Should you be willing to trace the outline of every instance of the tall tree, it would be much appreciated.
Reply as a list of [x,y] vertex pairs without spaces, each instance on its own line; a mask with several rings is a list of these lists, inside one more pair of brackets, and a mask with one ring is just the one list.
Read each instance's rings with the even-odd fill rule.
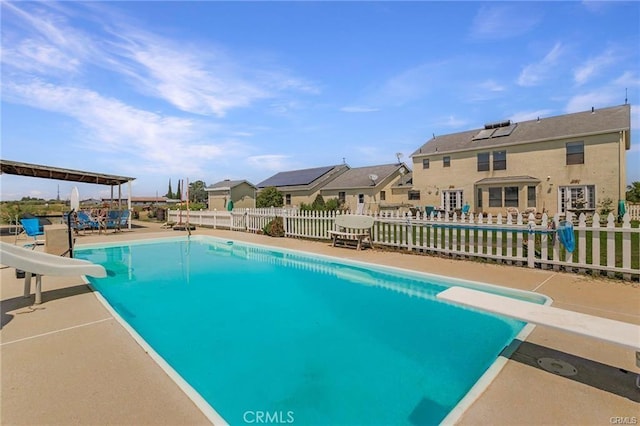
[[178,180],[178,184],[175,196],[176,199],[181,200],[182,200],[181,184],[181,180]]
[[205,181],[200,180],[195,181],[189,184],[189,198],[191,202],[206,203],[208,199],[208,195],[206,189],[205,191],[206,185]]
[[173,199],[174,197],[174,195],[172,191],[171,179],[169,179],[168,190],[167,194],[165,196],[169,199]]

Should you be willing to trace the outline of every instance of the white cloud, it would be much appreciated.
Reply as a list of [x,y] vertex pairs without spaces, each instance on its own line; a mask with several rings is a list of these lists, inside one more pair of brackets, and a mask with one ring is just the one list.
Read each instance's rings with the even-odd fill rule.
[[472,23],[470,32],[472,37],[478,39],[487,39],[492,40],[509,38],[527,33],[538,24],[540,18],[538,13],[521,4],[507,4],[503,3],[498,5],[482,6],[474,18]]
[[626,71],[619,77],[614,80],[615,85],[629,88],[630,87],[640,87],[640,78],[636,72]]
[[597,108],[606,107],[620,103],[620,98],[619,93],[614,93],[610,90],[598,90],[572,97],[567,103],[565,110],[566,113],[580,112],[589,110],[593,107]]
[[204,132],[212,133],[213,129],[195,120],[162,115],[138,109],[125,104],[116,99],[104,97],[93,91],[79,88],[58,86],[37,80],[27,83],[4,82],[2,87],[4,96],[10,101],[66,115],[78,121],[89,135],[82,148],[109,153],[116,153],[121,157],[124,168],[128,162],[131,170],[139,172],[143,170],[167,173],[173,171],[198,171],[203,169],[206,162],[230,156],[240,156],[242,150],[237,142],[228,139],[216,142],[205,142]]
[[611,6],[617,2],[609,1],[603,1],[599,0],[595,1],[587,0],[589,1],[582,1],[581,3],[586,10],[590,12],[595,14],[599,14],[607,9]]
[[509,119],[513,122],[517,123],[525,121],[534,120],[538,118],[543,118],[546,116],[551,116],[554,110],[548,109],[541,109],[543,110],[529,111],[522,111],[514,113]]
[[[269,98],[276,99],[296,94],[316,95],[321,91],[316,85],[273,64],[262,61],[253,56],[227,52],[224,48],[210,44],[185,43],[177,37],[169,39],[157,34],[142,30],[109,8],[91,5],[69,11],[53,3],[5,3],[8,9],[16,18],[15,27],[3,32],[3,46],[2,61],[14,71],[36,73],[43,78],[64,77],[66,82],[70,76],[62,73],[93,73],[107,69],[126,77],[135,90],[165,101],[185,112],[222,117],[231,110],[248,107],[261,100]],[[80,28],[84,20],[90,22],[91,34]],[[90,66],[99,67],[95,71]]]
[[438,127],[460,128],[468,125],[469,121],[450,115],[439,119],[432,124]]
[[292,165],[289,155],[273,154],[267,154],[263,155],[255,155],[247,157],[246,161],[251,168],[273,172],[279,172],[285,170],[291,169]]
[[493,80],[487,80],[479,84],[479,88],[485,90],[492,92],[502,92],[506,90],[505,86],[499,84]]
[[522,86],[534,86],[539,84],[548,77],[548,76],[557,64],[559,59],[564,52],[562,44],[558,42],[553,47],[540,62],[530,64],[524,67],[518,78],[517,83]]
[[383,84],[379,90],[376,90],[372,97],[373,103],[378,104],[388,104],[398,106],[422,98],[434,88],[434,81],[439,78],[444,68],[442,63],[429,63],[422,64],[406,70],[390,78]]
[[350,113],[360,113],[375,112],[380,110],[377,108],[362,106],[347,106],[340,108],[340,111]]
[[604,69],[616,63],[617,59],[617,56],[612,49],[607,49],[605,52],[588,60],[574,70],[574,80],[579,85],[586,83],[589,79]]

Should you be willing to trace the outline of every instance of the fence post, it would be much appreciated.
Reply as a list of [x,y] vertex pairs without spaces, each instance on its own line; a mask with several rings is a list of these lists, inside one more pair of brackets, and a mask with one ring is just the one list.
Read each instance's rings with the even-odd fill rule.
[[407,214],[406,219],[406,230],[407,246],[407,250],[412,252],[413,248],[413,231],[412,218],[410,214]]
[[533,214],[534,213],[530,213],[528,219],[528,225],[527,246],[527,265],[530,269],[535,267],[535,233],[533,232],[535,228],[535,218]]
[[[552,268],[555,271],[559,271],[560,267],[559,263],[554,263],[559,262],[560,258],[559,253],[559,239],[555,233],[555,237],[553,240],[553,249],[552,247],[553,253],[552,258],[554,262]],[[560,214],[556,213],[553,218],[554,227],[557,231],[559,224],[559,215]]]
[[[548,246],[549,242],[548,240],[549,236],[549,232],[543,232],[540,237],[541,257],[541,269],[545,270],[548,269]],[[544,230],[549,228],[548,217],[546,213],[543,213],[541,223],[541,228]]]
[[[615,222],[614,224],[615,219],[612,213],[609,213],[607,220],[607,258],[607,267],[611,268],[615,267]],[[612,278],[616,274],[612,271],[607,270],[607,275]]]
[[[579,221],[578,226],[579,227],[578,234],[578,242],[577,246],[578,250],[578,262],[581,266],[586,264],[586,232],[584,228],[586,227],[586,215],[582,212],[579,217]],[[579,273],[585,273],[587,269],[579,268]]]
[[[517,232],[516,235],[516,255],[520,260],[523,256],[523,246],[524,234],[521,232]],[[524,218],[522,217],[522,213],[518,213],[517,218],[516,224],[520,227],[522,227]],[[518,260],[517,264],[520,266],[522,265],[522,261]]]
[[[592,218],[592,265],[599,267],[601,264],[600,236],[600,215],[596,212]],[[594,269],[600,275],[600,269]]]
[[[503,251],[503,246],[502,241],[503,231],[499,230],[492,235],[495,240],[496,250],[496,256],[499,256],[495,259],[500,263],[502,263]],[[498,229],[502,229],[503,225],[502,213],[499,213],[497,217],[497,225]],[[506,216],[507,224],[510,225],[511,223],[511,215],[507,214]],[[510,239],[506,241],[510,244]],[[491,247],[488,248],[491,250]]]
[[[477,231],[476,238],[476,253],[480,254],[484,254],[483,239],[483,230],[479,228]],[[477,224],[482,224],[483,222],[483,215],[481,212],[478,216]]]
[[[626,269],[631,269],[631,234],[630,230],[631,226],[629,213],[628,212],[623,216],[622,233],[622,253],[623,257],[622,262],[622,267]],[[631,275],[623,272],[623,280],[631,280]]]

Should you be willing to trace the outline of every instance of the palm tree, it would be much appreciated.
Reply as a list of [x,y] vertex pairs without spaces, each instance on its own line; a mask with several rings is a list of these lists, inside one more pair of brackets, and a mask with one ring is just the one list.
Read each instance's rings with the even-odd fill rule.
[[627,186],[626,198],[626,201],[636,203],[640,202],[640,182],[636,181],[634,182]]

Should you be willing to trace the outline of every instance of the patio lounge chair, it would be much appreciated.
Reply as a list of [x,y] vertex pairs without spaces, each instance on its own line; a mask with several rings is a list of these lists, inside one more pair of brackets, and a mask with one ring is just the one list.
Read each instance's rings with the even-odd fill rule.
[[121,212],[118,210],[109,210],[107,213],[106,218],[105,216],[104,224],[107,229],[113,229],[118,230],[120,226],[120,220]]
[[38,245],[42,245],[46,242],[43,240],[39,240],[38,236],[44,235],[43,229],[40,225],[39,219],[35,218],[25,218],[20,220],[20,222],[26,235],[33,238],[35,240],[31,243],[24,244],[25,247],[30,246],[33,250]]
[[124,228],[128,226],[130,211],[128,210],[123,210],[120,217],[120,228]]
[[88,214],[87,212],[83,211],[77,211],[77,219],[78,223],[84,230],[89,229],[93,232],[93,230],[98,230],[100,226],[99,222]]

